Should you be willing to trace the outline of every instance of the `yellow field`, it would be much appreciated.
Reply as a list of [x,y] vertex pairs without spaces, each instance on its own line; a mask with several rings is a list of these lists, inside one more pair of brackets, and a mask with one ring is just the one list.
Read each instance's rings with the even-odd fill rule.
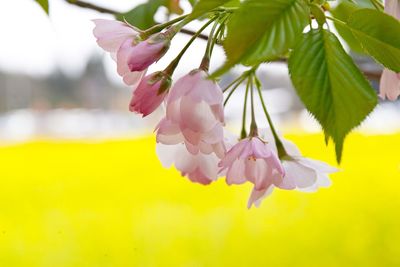
[[[163,169],[156,158],[154,138],[112,141],[98,143],[41,141],[0,148],[0,266],[5,267],[122,266],[342,266],[400,266],[400,135],[384,136],[353,135],[347,141],[340,173],[333,175],[333,186],[313,194],[277,190],[257,209],[246,210],[246,204],[250,186],[226,186],[223,180],[209,186],[193,184],[180,177],[176,171]],[[331,162],[334,156],[331,148],[325,149],[321,135],[290,135],[289,139],[295,141],[306,155]]]

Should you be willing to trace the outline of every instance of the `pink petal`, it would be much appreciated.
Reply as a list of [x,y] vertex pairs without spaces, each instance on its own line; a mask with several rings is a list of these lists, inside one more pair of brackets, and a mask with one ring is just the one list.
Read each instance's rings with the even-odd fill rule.
[[248,180],[254,184],[256,189],[259,190],[267,188],[268,186],[272,184],[272,171],[271,167],[268,166],[264,160],[260,159],[252,159],[250,158],[245,161],[245,175],[247,179]]
[[384,69],[382,73],[381,79],[380,82],[380,97],[384,99],[387,97],[389,100],[394,101],[396,100],[399,95],[400,97],[400,79],[397,73],[387,69]]
[[203,101],[210,105],[220,105],[223,100],[223,96],[221,88],[213,81],[208,79],[208,74],[203,71],[195,71],[188,75],[193,75],[194,84],[194,88],[188,92],[188,96],[195,102],[199,102]]
[[130,71],[142,71],[148,68],[152,64],[160,59],[164,55],[168,48],[169,44],[168,40],[158,42],[154,43],[147,40],[142,42],[141,42],[135,46],[130,51],[127,61],[128,66]]
[[183,137],[178,126],[165,118],[163,118],[159,123],[156,128],[157,133],[157,137],[156,138],[158,143],[160,143],[168,145],[178,144],[183,142]]
[[187,97],[182,97],[181,102],[181,117],[180,124],[182,128],[188,128],[194,131],[200,132],[204,132],[209,131],[219,122],[215,117],[209,105],[205,102],[201,102],[195,103],[191,98]]
[[93,33],[97,39],[97,44],[105,50],[109,52],[116,52],[124,41],[128,38],[132,38],[138,34],[135,30],[128,25],[124,23],[118,21],[101,19],[96,19],[92,21],[96,24]]
[[128,72],[124,75],[123,76],[123,80],[126,85],[132,86],[134,92],[142,79],[145,75],[147,70],[145,70],[141,72]]
[[247,145],[249,141],[248,139],[243,139],[231,148],[226,154],[224,158],[220,161],[219,166],[225,168],[230,166],[235,160],[239,158],[239,157],[243,152],[244,149]]
[[400,19],[400,4],[398,0],[385,0],[385,4],[384,11],[388,14],[398,19]]
[[158,92],[163,81],[162,77],[159,81],[153,83],[151,82],[157,75],[157,73],[151,74],[143,78],[139,84],[137,88],[133,93],[130,105],[130,111],[138,113],[143,114],[143,117],[147,116],[155,110],[161,104],[164,99],[166,92],[159,94]]
[[262,200],[268,196],[273,192],[274,186],[272,185],[266,189],[260,190],[256,190],[254,187],[249,198],[247,207],[250,208],[254,204],[257,208],[260,205]]
[[245,182],[246,182],[245,169],[245,165],[244,161],[240,160],[236,160],[231,166],[228,170],[227,174],[226,175],[226,181],[228,185],[237,184],[241,184]]
[[283,189],[287,189],[287,188],[283,188],[283,185],[286,184],[294,185],[299,188],[304,188],[312,186],[316,181],[317,179],[317,175],[316,171],[299,163],[300,162],[288,160],[283,162],[286,174],[284,177],[284,184],[282,184],[282,188],[280,185],[275,185]]

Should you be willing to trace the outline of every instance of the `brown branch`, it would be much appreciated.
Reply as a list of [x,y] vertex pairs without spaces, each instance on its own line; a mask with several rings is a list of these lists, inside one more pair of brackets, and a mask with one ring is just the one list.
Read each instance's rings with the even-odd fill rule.
[[78,0],[65,0],[67,3],[78,6],[84,8],[91,9],[97,11],[101,13],[111,14],[116,15],[114,14],[119,14],[120,12],[110,9],[106,8],[93,4]]
[[[106,8],[93,4],[78,0],[64,0],[68,3],[79,7],[90,9],[97,11],[101,13],[111,14],[114,15],[122,13],[118,11]],[[197,33],[196,32],[188,29],[183,28],[180,32],[181,33],[192,36]],[[201,34],[197,37],[199,38],[207,41],[208,40],[208,36],[203,34]]]
[[[188,29],[183,28],[180,30],[180,34],[181,33],[193,36],[195,33],[196,35],[196,32]],[[202,39],[208,41],[208,36],[203,34],[201,34],[197,37],[200,39]]]
[[[68,3],[79,7],[90,9],[97,11],[101,13],[111,14],[114,15],[120,14],[122,13],[115,10],[114,10],[102,7],[94,4],[88,3],[84,1],[78,0],[64,0]],[[370,71],[364,70],[360,69],[368,79],[373,80],[379,80],[381,76],[381,71]],[[180,32],[181,33],[192,36],[197,32],[187,29],[184,28],[180,30]],[[208,40],[208,36],[203,34],[201,34],[197,37],[203,40]],[[281,59],[275,62],[278,62],[287,63],[287,59],[281,58],[283,59]]]

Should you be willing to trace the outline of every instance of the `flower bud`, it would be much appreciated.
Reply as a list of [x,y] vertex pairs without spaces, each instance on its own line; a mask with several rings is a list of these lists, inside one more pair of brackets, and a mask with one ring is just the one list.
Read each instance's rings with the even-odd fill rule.
[[137,88],[134,92],[130,104],[130,111],[142,114],[144,117],[148,115],[158,108],[164,99],[168,92],[169,88],[171,84],[171,78],[167,75],[162,72],[158,72],[145,76],[140,82]]
[[163,33],[159,33],[151,36],[146,40],[139,43],[132,49],[127,61],[130,71],[142,71],[149,67],[152,64],[160,59],[168,50],[170,45],[170,41]]

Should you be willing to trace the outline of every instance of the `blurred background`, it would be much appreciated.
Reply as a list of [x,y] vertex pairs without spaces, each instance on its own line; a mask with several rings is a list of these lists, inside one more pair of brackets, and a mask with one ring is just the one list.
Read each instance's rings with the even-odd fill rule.
[[[400,230],[398,226],[400,205],[398,190],[400,175],[400,103],[383,101],[369,117],[346,141],[342,171],[332,176],[333,186],[313,194],[278,191],[264,201],[260,209],[246,210],[246,204],[250,186],[228,187],[222,180],[206,187],[189,182],[173,169],[164,170],[155,155],[155,140],[152,130],[162,115],[162,109],[144,119],[127,111],[132,91],[121,82],[112,59],[98,47],[92,34],[93,26],[91,19],[113,17],[59,0],[50,0],[50,16],[46,15],[37,3],[31,0],[19,0],[0,3],[0,243],[0,266],[339,266],[400,266]],[[329,162],[335,166],[332,146],[325,147],[320,127],[305,110],[292,88],[285,62],[264,65],[259,72],[268,106],[279,129],[300,147],[304,155]],[[176,73],[177,78],[198,67],[206,43],[200,39],[188,51]],[[226,109],[228,128],[239,133],[243,89],[233,95]],[[377,89],[381,68],[365,57],[352,53],[357,63]],[[167,55],[149,71],[162,70],[177,54],[191,36],[177,35]],[[136,0],[94,0],[88,2],[119,11],[126,11],[143,2]],[[224,61],[223,50],[218,47],[212,60],[212,71]],[[221,79],[221,86],[226,85],[244,69],[238,67]],[[156,21],[164,21],[166,9],[161,7],[155,15]],[[181,8],[190,11],[189,2],[181,0]],[[257,119],[260,125],[266,124],[260,111]],[[197,29],[199,24],[191,23],[188,29]]]

